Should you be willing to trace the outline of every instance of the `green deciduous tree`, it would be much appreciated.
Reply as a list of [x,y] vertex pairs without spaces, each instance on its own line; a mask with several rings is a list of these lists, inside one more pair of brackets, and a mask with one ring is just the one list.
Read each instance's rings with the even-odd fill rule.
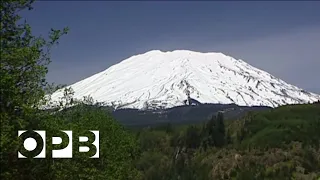
[[[14,1],[1,1],[0,5],[1,15],[1,52],[0,77],[1,99],[0,103],[1,107],[0,117],[1,123],[1,139],[0,143],[1,153],[0,155],[1,179],[70,179],[134,179],[139,178],[139,173],[132,167],[132,160],[137,156],[135,141],[130,134],[123,129],[110,115],[97,108],[97,106],[88,107],[82,103],[77,102],[78,106],[71,108],[67,108],[75,103],[71,93],[71,89],[67,89],[62,105],[59,112],[45,111],[38,108],[45,102],[45,92],[50,93],[55,87],[46,82],[45,77],[48,70],[47,66],[50,62],[50,52],[52,47],[57,44],[59,38],[68,32],[68,27],[61,30],[57,30],[51,29],[48,38],[40,37],[35,37],[32,33],[31,27],[25,22],[20,23],[22,19],[19,15],[19,12],[32,9],[31,6],[34,0],[18,0]],[[72,130],[76,133],[84,133],[91,129],[100,131],[100,139],[101,146],[99,159],[90,159],[81,154],[74,154],[78,158],[70,159],[50,159],[50,150],[52,149],[50,135],[57,133],[60,130]],[[18,130],[38,130],[46,130],[48,136],[47,141],[48,147],[46,159],[18,159],[17,154],[19,147],[23,144],[18,136]],[[85,102],[91,102],[91,98],[85,98]],[[77,152],[77,143],[75,142],[74,150]]]
[[44,88],[46,85],[45,76],[47,72],[47,66],[50,62],[50,50],[57,42],[60,36],[68,32],[68,28],[61,30],[57,30],[51,29],[48,40],[42,37],[36,37],[32,35],[31,28],[26,22],[20,23],[22,19],[19,15],[19,12],[32,9],[31,5],[34,1],[22,0],[15,1],[1,1],[0,5],[1,17],[1,50],[0,54],[1,60],[0,69],[0,77],[1,99],[0,103],[1,109],[1,113],[0,117],[1,123],[1,177],[8,179],[18,178],[20,173],[27,168],[26,163],[32,160],[17,161],[17,150],[19,146],[19,140],[17,137],[17,131],[21,129],[39,128],[37,121],[37,107],[40,101],[44,96]]
[[[50,171],[55,172],[50,179],[93,179],[91,180],[100,179],[120,179],[137,179],[139,176],[139,172],[134,168],[133,163],[134,161],[139,155],[138,147],[135,138],[113,119],[110,113],[98,107],[90,105],[87,105],[81,102],[76,106],[63,110],[55,114],[55,116],[51,116],[40,122],[43,128],[51,130],[54,135],[58,129],[68,129],[73,131],[74,140],[73,143],[73,159],[68,160],[64,159],[55,159],[49,166]],[[93,137],[88,134],[88,130],[99,130],[100,134],[100,155],[99,159],[92,159],[87,157],[94,155],[92,154],[81,153],[77,151],[79,146],[78,136],[88,136],[91,140]]]

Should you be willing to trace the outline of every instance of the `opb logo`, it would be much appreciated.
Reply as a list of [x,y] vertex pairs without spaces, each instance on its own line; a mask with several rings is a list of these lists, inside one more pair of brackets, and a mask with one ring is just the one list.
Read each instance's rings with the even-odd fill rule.
[[[33,131],[29,130],[18,130],[18,136],[22,139],[23,143],[18,152],[18,158],[46,158],[46,131],[42,130],[37,130]],[[51,140],[52,146],[52,158],[73,158],[73,135],[72,131],[68,130],[64,130],[59,132],[59,136],[52,136]],[[81,136],[77,136],[79,137],[78,141],[80,145],[79,146],[78,151],[80,152],[92,154],[89,158],[99,158],[99,131],[88,131],[92,136]]]

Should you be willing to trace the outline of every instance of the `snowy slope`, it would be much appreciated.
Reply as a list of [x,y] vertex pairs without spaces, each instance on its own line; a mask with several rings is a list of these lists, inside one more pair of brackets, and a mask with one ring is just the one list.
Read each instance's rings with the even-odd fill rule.
[[[99,102],[103,102],[107,105],[112,105],[118,108],[135,108],[139,109],[162,108],[167,108],[182,105],[187,98],[187,92],[190,92],[190,97],[202,103],[217,103],[226,104],[233,103],[246,106],[261,105],[275,107],[286,104],[315,102],[320,99],[319,95],[307,92],[299,88],[289,84],[269,74],[250,65],[245,62],[220,53],[202,53],[184,50],[178,50],[170,52],[162,52],[158,50],[154,50],[143,54],[133,56],[101,72],[76,83],[71,85],[75,92],[74,97],[80,99],[89,95],[95,100]],[[53,102],[59,100],[63,94],[63,90],[59,90],[51,95]]]

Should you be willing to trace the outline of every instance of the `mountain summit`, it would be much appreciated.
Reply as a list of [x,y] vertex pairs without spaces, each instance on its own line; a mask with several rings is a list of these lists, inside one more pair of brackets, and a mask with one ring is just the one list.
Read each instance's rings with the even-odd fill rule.
[[[74,98],[83,99],[83,96],[90,96],[96,101],[119,108],[153,109],[162,108],[168,108],[187,104],[210,103],[228,104],[233,103],[246,106],[267,106],[276,107],[280,105],[291,104],[298,104],[312,102],[320,100],[320,95],[314,94],[289,84],[273,76],[266,72],[256,68],[239,59],[235,59],[221,53],[203,53],[184,50],[177,50],[169,52],[163,52],[158,50],[154,50],[142,54],[133,56],[120,62],[103,71],[69,86],[75,91]],[[51,97],[53,101],[58,101],[63,95],[63,90],[61,89],[53,93]]]

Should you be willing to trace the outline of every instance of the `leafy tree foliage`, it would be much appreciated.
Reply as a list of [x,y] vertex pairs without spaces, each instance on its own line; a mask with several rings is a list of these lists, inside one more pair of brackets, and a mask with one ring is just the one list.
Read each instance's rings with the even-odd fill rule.
[[1,176],[7,179],[12,179],[17,178],[27,169],[31,170],[28,163],[32,163],[31,160],[23,160],[19,161],[17,158],[17,150],[20,144],[16,134],[18,130],[23,129],[40,128],[38,125],[38,115],[36,108],[44,95],[43,89],[46,85],[45,76],[47,72],[47,66],[50,61],[49,57],[52,46],[56,44],[60,36],[67,33],[69,29],[59,30],[51,30],[49,33],[49,40],[46,40],[42,37],[34,37],[31,32],[31,27],[25,22],[20,24],[21,17],[17,14],[21,11],[28,9],[32,9],[31,5],[34,1],[20,0],[18,1],[1,1],[0,7],[1,13],[1,49],[0,53],[1,59],[0,70],[1,82],[0,80],[1,94],[1,99],[0,103],[1,109],[1,142],[0,146],[1,150]]
[[[1,152],[0,157],[1,175],[1,179],[105,179],[139,179],[139,174],[134,168],[132,163],[138,153],[135,139],[107,113],[99,109],[87,107],[82,102],[76,101],[72,96],[72,89],[66,88],[64,98],[58,108],[59,111],[47,111],[39,109],[46,101],[45,93],[49,93],[61,87],[56,87],[47,83],[45,77],[48,71],[47,66],[50,62],[50,52],[52,47],[57,44],[59,38],[68,32],[68,27],[61,30],[50,30],[48,39],[33,36],[31,28],[26,22],[20,23],[22,19],[18,13],[22,11],[31,10],[33,1],[27,0],[16,0],[14,1],[1,1],[0,7],[1,11],[1,69],[0,73],[1,79],[0,85],[1,89],[1,111],[0,115],[1,125],[1,140],[0,144]],[[78,135],[91,135],[86,133],[91,130],[100,130],[100,159],[89,159],[87,153],[75,153],[73,159],[51,159],[50,150],[54,148],[51,144],[51,136],[59,134],[59,130],[72,130]],[[47,134],[47,159],[17,159],[18,150],[23,143],[17,136],[17,132],[24,129],[29,130],[46,130]],[[74,151],[77,152],[78,145],[77,138],[74,138]],[[92,99],[87,97],[83,100],[87,103],[92,101]],[[64,146],[66,142],[59,146]],[[75,107],[69,108],[74,105]]]
[[[81,103],[71,108],[65,109],[47,118],[41,122],[42,127],[53,130],[51,133],[55,135],[58,133],[55,129],[69,129],[73,131],[73,137],[83,136],[87,136],[91,139],[95,137],[88,133],[88,130],[100,130],[100,159],[94,159],[88,158],[94,154],[80,153],[78,151],[79,143],[77,138],[74,139],[73,146],[74,151],[73,159],[68,160],[62,159],[56,160],[50,164],[50,168],[54,173],[50,179],[128,179],[135,179],[139,177],[139,172],[134,169],[133,162],[139,155],[139,150],[136,141],[132,135],[127,132],[124,128],[113,119],[109,113],[96,106],[91,106]],[[51,127],[57,127],[54,129]]]

